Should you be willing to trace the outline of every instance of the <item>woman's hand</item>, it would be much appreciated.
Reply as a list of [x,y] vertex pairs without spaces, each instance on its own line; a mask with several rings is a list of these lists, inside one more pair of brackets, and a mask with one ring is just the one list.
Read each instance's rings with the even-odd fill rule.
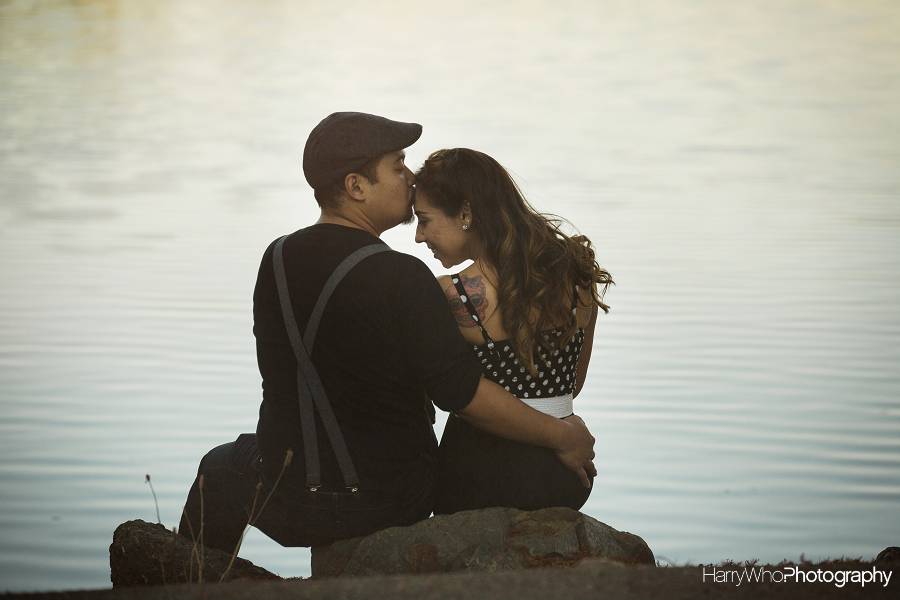
[[595,441],[581,418],[574,414],[561,420],[566,426],[555,451],[558,458],[566,467],[576,473],[584,486],[589,489],[592,484],[592,478],[596,476],[597,472],[593,462],[595,455],[593,448]]

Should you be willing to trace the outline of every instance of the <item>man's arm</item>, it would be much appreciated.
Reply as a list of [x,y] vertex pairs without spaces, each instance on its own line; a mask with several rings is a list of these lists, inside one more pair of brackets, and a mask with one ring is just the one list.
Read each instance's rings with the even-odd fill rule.
[[498,385],[482,377],[472,400],[458,414],[476,427],[495,435],[523,443],[545,447],[553,450],[564,465],[578,475],[585,487],[591,487],[590,477],[597,475],[592,461],[595,455],[593,449],[595,440],[579,417],[573,416],[563,420],[546,415],[528,406]]

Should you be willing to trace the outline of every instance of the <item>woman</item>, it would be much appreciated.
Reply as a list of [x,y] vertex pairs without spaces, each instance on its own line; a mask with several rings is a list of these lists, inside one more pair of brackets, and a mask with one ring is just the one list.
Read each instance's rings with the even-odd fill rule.
[[[416,175],[417,242],[426,244],[446,269],[470,259],[474,263],[459,273],[439,278],[461,332],[482,364],[484,375],[538,410],[562,419],[573,414],[572,400],[581,391],[588,365],[598,307],[609,312],[602,298],[613,279],[596,263],[590,241],[583,236],[569,237],[559,230],[559,221],[537,213],[526,201],[506,170],[487,154],[464,148],[434,151]],[[440,467],[436,514],[493,506],[508,506],[528,510],[560,505],[579,510],[591,492],[546,449],[513,442],[484,433],[451,414],[440,445]]]

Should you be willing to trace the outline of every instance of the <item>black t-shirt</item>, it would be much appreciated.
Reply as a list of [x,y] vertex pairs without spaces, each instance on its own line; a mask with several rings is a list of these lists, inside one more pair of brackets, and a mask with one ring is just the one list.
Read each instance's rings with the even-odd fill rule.
[[[436,279],[420,259],[391,250],[368,257],[351,270],[335,290],[324,311],[313,348],[308,349],[341,428],[364,489],[395,490],[424,472],[437,450],[430,420],[428,398],[445,411],[464,409],[473,397],[481,375],[480,366],[458,330]],[[295,450],[293,465],[286,476],[292,484],[301,484],[305,477],[302,437],[299,422],[295,358],[286,332],[275,284],[272,260],[274,241],[263,254],[254,295],[254,331],[263,390],[257,433],[265,471],[271,478],[279,473],[287,448]],[[365,231],[331,224],[317,224],[293,233],[284,244],[285,265],[294,313],[302,334],[314,305],[328,277],[345,257],[362,246],[384,243]],[[317,417],[317,435],[322,465],[322,482],[338,487],[344,483],[321,422]]]

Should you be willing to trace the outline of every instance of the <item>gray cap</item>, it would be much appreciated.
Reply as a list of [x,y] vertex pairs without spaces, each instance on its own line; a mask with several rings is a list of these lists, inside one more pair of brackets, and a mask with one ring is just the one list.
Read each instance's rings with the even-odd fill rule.
[[335,182],[364,165],[372,159],[410,146],[421,136],[422,128],[420,124],[394,121],[379,116],[357,112],[336,112],[323,119],[310,133],[304,149],[302,164],[305,177],[314,190]]

